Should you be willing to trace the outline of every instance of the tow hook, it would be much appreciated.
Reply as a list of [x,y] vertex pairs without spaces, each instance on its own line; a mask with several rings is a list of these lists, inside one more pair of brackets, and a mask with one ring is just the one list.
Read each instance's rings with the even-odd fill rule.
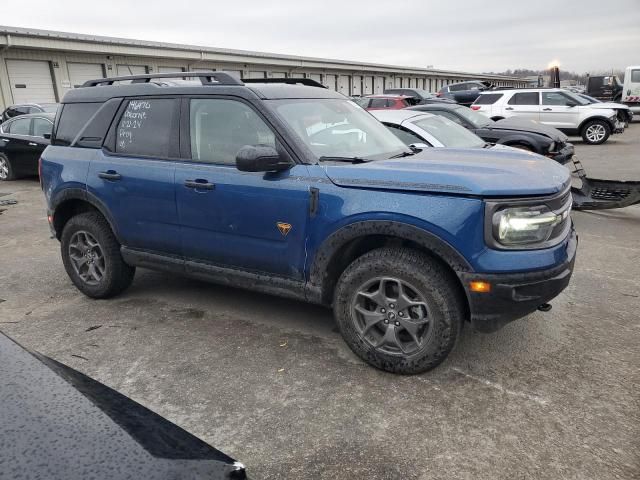
[[542,312],[547,312],[551,310],[552,309],[552,305],[548,303],[545,303],[538,306],[538,310]]

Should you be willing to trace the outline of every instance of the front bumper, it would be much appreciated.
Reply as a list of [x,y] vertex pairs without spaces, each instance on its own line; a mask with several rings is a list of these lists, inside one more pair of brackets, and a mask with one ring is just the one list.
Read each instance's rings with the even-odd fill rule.
[[575,152],[574,145],[570,143],[566,143],[564,147],[560,150],[555,152],[549,152],[549,157],[561,164],[565,164],[571,160]]
[[[507,274],[495,274],[461,273],[460,277],[463,283],[469,301],[471,321],[476,330],[487,333],[497,331],[510,322],[523,317],[537,310],[539,306],[548,302],[561,293],[568,285],[573,272],[578,242],[578,238],[573,227],[566,247],[567,257],[565,262],[550,269],[530,272]],[[485,293],[470,292],[469,284],[474,281],[490,282],[492,291]]]

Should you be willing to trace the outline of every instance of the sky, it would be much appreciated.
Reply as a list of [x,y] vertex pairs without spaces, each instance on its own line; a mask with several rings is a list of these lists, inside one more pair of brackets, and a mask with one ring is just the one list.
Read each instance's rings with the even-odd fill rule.
[[34,28],[177,43],[398,65],[484,72],[520,68],[543,69],[556,60],[563,70],[594,73],[640,64],[640,0],[422,0],[369,1],[353,0],[296,1],[256,0],[229,1],[203,0],[106,1],[101,2],[70,0],[1,0],[0,25]]

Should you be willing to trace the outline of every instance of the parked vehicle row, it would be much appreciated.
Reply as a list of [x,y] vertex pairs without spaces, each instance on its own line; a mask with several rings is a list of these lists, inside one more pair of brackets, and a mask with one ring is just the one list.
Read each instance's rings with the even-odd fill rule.
[[[226,72],[179,73],[200,80],[202,85],[169,82],[167,73],[97,80],[65,94],[53,131],[52,144],[41,156],[41,181],[46,200],[51,231],[61,243],[62,260],[69,277],[79,290],[91,298],[108,298],[125,290],[132,283],[136,267],[153,268],[317,303],[332,308],[342,336],[351,349],[367,363],[389,372],[416,373],[434,368],[449,355],[465,320],[481,331],[491,332],[546,305],[569,284],[578,243],[571,219],[570,172],[550,159],[505,147],[446,149],[409,148],[371,115],[341,95],[301,78],[302,85],[265,83],[258,80],[241,81]],[[453,131],[477,139],[472,133],[444,117],[408,110],[378,112],[420,116],[433,122],[422,129],[430,133]]]
[[622,133],[627,122],[627,115],[628,107],[616,104],[592,103],[571,92],[562,89],[548,88],[496,90],[481,93],[470,108],[481,113],[494,120],[514,117],[532,120],[555,128],[569,135],[580,135],[586,144],[603,144],[611,134]]

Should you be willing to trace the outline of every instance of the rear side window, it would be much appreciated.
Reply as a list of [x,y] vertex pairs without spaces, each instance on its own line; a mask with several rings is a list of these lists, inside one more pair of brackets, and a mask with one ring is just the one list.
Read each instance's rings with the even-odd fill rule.
[[116,153],[164,158],[169,157],[172,134],[172,126],[174,122],[174,112],[176,103],[175,99],[136,99],[128,102],[118,124],[116,132]]
[[462,91],[467,90],[468,87],[467,84],[463,83],[459,84],[449,85],[449,91]]
[[390,102],[386,99],[376,98],[373,99],[371,99],[371,101],[369,105],[370,108],[384,108],[388,106]]
[[103,103],[97,103],[85,103],[67,104],[63,105],[55,134],[54,145],[66,146],[70,145],[75,138],[88,121],[96,112]]
[[15,135],[29,135],[30,133],[31,119],[19,119],[14,121],[9,124],[8,133]]
[[516,93],[509,99],[508,104],[513,105],[539,105],[539,96],[538,92],[525,92],[521,93]]
[[482,94],[475,100],[474,104],[479,105],[490,105],[496,103],[499,99],[503,97],[503,94]]

